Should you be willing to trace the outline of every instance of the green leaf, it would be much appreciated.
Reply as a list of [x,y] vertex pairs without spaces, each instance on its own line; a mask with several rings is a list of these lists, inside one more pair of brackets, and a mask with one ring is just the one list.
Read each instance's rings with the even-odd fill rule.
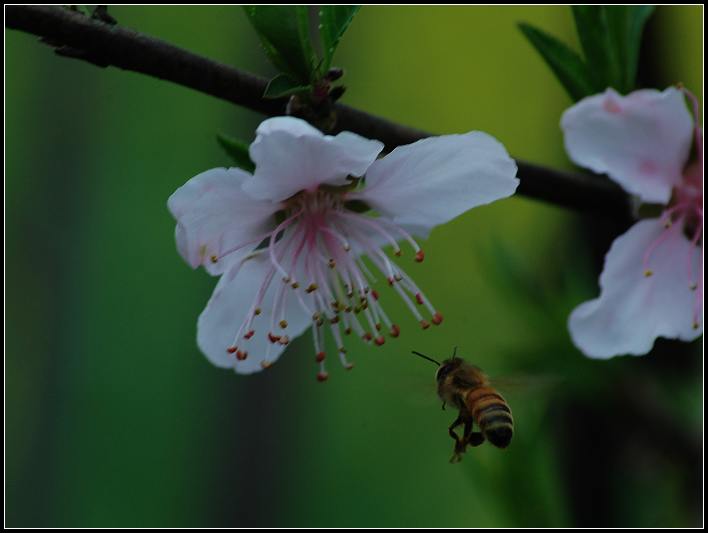
[[219,133],[217,135],[217,141],[226,152],[230,156],[237,167],[252,173],[255,169],[255,165],[250,158],[249,151],[249,144],[241,140],[229,137]]
[[626,93],[636,88],[636,79],[640,48],[644,26],[654,10],[654,6],[630,6],[612,5],[605,7],[607,15],[608,26],[614,42],[617,47],[617,54],[619,58],[621,75],[621,86]]
[[554,37],[539,29],[525,23],[520,23],[519,28],[526,37],[541,55],[559,79],[568,93],[574,101],[580,100],[584,97],[598,92],[593,82],[587,67],[578,54]]
[[274,99],[305,92],[310,92],[313,88],[309,85],[302,85],[285,74],[280,74],[269,81],[264,93],[264,98]]
[[323,56],[322,71],[325,72],[330,68],[333,56],[336,49],[341,38],[349,26],[354,16],[360,8],[360,6],[353,6],[340,5],[336,6],[322,6],[319,12],[320,23],[319,27],[323,48]]
[[245,12],[258,34],[266,53],[273,64],[280,70],[302,85],[307,85],[314,79],[317,60],[312,47],[309,34],[309,18],[307,6],[261,6],[244,6]]
[[590,5],[572,6],[572,10],[575,20],[577,32],[581,43],[587,67],[593,79],[598,93],[608,87],[612,87],[621,92],[626,92],[630,89],[624,86],[624,79],[618,45],[615,34],[611,31],[606,6]]

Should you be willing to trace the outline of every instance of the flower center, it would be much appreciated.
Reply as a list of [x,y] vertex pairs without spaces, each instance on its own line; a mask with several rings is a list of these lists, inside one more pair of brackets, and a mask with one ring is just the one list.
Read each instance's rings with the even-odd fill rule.
[[441,323],[443,318],[411,278],[380,249],[385,244],[391,245],[395,256],[400,257],[403,253],[396,240],[404,240],[410,244],[416,262],[423,262],[424,253],[412,236],[402,228],[385,219],[366,216],[346,208],[346,190],[320,189],[314,192],[302,191],[284,203],[285,217],[273,231],[257,240],[265,239],[266,247],[255,253],[268,254],[270,264],[245,320],[237,329],[232,345],[226,350],[242,360],[247,357],[247,341],[257,333],[254,323],[262,308],[269,286],[281,280],[268,307],[272,310],[267,336],[271,344],[262,364],[265,368],[270,366],[270,347],[277,343],[285,345],[289,344],[287,308],[292,297],[312,320],[315,358],[320,367],[317,379],[324,381],[328,376],[325,367],[324,331],[328,328],[336,343],[340,361],[348,370],[353,366],[347,358],[342,336],[355,333],[365,341],[380,346],[385,343],[384,330],[392,337],[399,337],[400,328],[385,311],[378,294],[371,286],[381,274],[424,329]]

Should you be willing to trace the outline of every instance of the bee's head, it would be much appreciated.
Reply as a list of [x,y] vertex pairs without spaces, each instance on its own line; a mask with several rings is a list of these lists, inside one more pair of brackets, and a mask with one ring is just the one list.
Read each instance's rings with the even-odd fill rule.
[[441,383],[451,372],[459,368],[463,363],[463,359],[456,357],[457,347],[455,347],[452,358],[446,359],[442,363],[426,355],[416,351],[411,352],[420,357],[430,361],[437,365],[439,367],[436,373],[436,380]]
[[436,380],[441,383],[450,373],[458,369],[462,365],[463,361],[461,358],[454,357],[449,359],[444,360],[440,365],[436,373]]

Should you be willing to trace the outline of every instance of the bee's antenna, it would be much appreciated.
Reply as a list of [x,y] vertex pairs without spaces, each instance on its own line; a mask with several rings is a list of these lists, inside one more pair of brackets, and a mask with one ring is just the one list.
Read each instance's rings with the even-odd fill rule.
[[432,358],[421,353],[416,351],[412,351],[413,354],[417,355],[422,358],[426,359],[434,363],[438,366],[442,365],[441,364],[441,363]]

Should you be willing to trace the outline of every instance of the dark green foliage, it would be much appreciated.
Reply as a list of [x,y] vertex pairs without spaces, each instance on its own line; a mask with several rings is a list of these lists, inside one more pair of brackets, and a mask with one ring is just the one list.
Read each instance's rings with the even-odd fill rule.
[[579,55],[557,39],[541,30],[522,22],[519,26],[526,37],[540,53],[563,85],[573,100],[578,100],[594,92],[594,85],[587,67]]
[[265,94],[269,98],[276,98],[309,91],[328,75],[334,53],[343,35],[360,6],[321,6],[319,13],[319,35],[315,38],[321,41],[322,57],[317,57],[310,32],[309,11],[308,6],[245,6],[245,11],[250,21],[257,32],[268,58],[282,72],[270,82]]
[[585,6],[572,7],[576,27],[582,48],[583,58],[552,36],[528,24],[520,23],[520,29],[548,64],[573,100],[577,101],[583,97],[603,91],[609,86],[624,94],[636,89],[636,76],[642,33],[645,23],[653,11],[653,6]]
[[249,144],[241,140],[229,137],[219,133],[217,136],[217,140],[220,145],[232,159],[236,167],[252,173],[255,169],[255,165],[249,155]]
[[280,74],[269,81],[268,85],[264,93],[264,98],[279,98],[309,91],[312,87],[309,85],[303,85],[294,80],[289,76],[285,74]]
[[309,36],[309,23],[308,8],[304,6],[245,6],[244,10],[259,36],[264,49],[271,62],[282,72],[288,75],[294,80],[303,85],[308,85],[312,80],[317,61]]
[[319,28],[322,41],[323,57],[322,72],[326,72],[331,65],[332,58],[342,36],[349,26],[354,16],[358,11],[360,6],[322,6],[319,12],[319,17],[320,23]]

